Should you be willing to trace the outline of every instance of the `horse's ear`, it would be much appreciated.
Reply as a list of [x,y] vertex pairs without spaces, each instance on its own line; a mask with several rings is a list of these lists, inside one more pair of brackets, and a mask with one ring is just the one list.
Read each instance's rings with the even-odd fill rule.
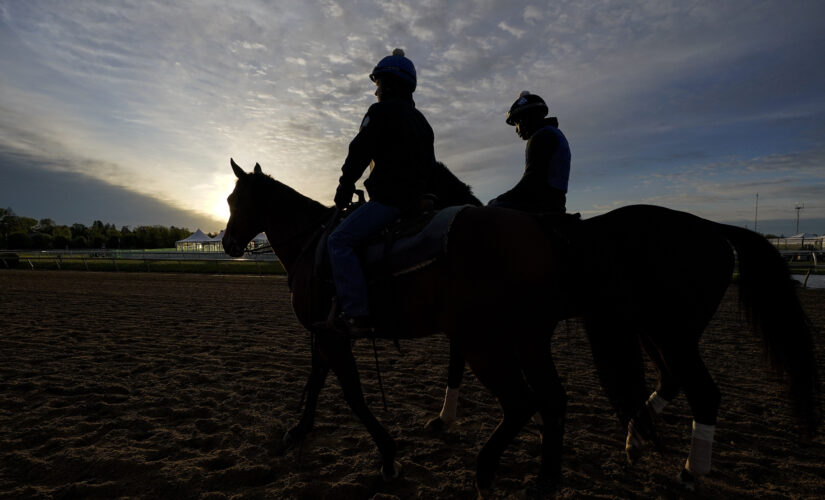
[[237,178],[241,178],[246,175],[246,174],[243,169],[234,162],[234,159],[230,158],[230,163],[233,170]]
[[256,162],[255,166],[254,167],[254,173],[257,174],[262,174],[262,170],[260,165]]

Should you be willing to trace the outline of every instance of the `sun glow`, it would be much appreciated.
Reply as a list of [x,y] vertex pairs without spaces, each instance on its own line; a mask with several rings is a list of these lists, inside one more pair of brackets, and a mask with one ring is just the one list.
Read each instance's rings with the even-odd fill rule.
[[229,195],[225,193],[222,193],[218,195],[215,195],[219,198],[212,204],[211,209],[209,213],[217,220],[225,224],[228,220],[230,215],[230,211],[226,198]]

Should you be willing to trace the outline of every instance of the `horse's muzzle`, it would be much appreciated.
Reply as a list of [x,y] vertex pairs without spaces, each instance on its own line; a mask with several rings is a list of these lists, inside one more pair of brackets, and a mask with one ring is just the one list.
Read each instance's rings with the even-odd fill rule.
[[244,247],[239,244],[235,239],[230,237],[227,233],[222,240],[222,244],[225,252],[232,257],[237,258],[243,256],[245,251]]

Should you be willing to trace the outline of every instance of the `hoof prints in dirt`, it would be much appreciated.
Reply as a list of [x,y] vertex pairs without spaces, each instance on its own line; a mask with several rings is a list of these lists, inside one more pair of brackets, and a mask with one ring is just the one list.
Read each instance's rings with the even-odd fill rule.
[[[261,498],[474,498],[475,455],[502,415],[492,397],[468,373],[459,401],[459,419],[443,432],[431,432],[424,425],[440,411],[448,360],[448,342],[442,337],[403,342],[403,357],[388,343],[378,343],[389,411],[383,412],[370,344],[355,344],[367,401],[397,441],[404,475],[386,484],[380,477],[380,461],[371,439],[344,402],[333,376],[322,393],[314,431],[303,441],[287,448],[282,442],[283,433],[297,422],[298,405],[309,368],[309,337],[293,318],[285,279],[278,277],[0,271],[0,498],[57,497],[227,498],[236,495]],[[805,446],[797,443],[791,412],[764,364],[759,344],[740,319],[734,290],[730,292],[701,341],[702,353],[723,394],[712,473],[702,480],[697,496],[711,497],[817,497],[825,488],[820,465],[825,462],[825,445],[821,436]],[[691,419],[684,397],[677,398],[658,425],[665,454],[647,453],[632,468],[624,462],[624,436],[598,384],[583,329],[573,320],[559,324],[553,343],[554,357],[570,397],[562,484],[556,498],[602,497],[651,498],[692,495],[680,489],[676,476],[688,452]],[[532,495],[539,470],[535,433],[524,431],[504,455],[492,496]],[[800,296],[820,335],[816,338],[819,360],[825,359],[825,292],[800,290]]]

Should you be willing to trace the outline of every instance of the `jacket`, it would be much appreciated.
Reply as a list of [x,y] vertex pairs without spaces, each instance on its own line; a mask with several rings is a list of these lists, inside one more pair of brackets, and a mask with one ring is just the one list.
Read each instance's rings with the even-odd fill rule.
[[433,130],[422,113],[416,109],[411,98],[395,97],[373,104],[366,113],[358,133],[350,143],[348,155],[342,167],[342,174],[339,180],[342,185],[354,185],[369,164],[372,170],[364,183],[371,200],[406,210],[413,206],[426,191],[434,174],[435,163]]
[[549,118],[544,120],[543,126],[533,134],[527,142],[525,154],[525,168],[522,178],[514,187],[496,198],[495,205],[532,212],[565,212],[566,198],[570,168],[571,154],[568,142],[564,135],[558,128],[557,118]]

